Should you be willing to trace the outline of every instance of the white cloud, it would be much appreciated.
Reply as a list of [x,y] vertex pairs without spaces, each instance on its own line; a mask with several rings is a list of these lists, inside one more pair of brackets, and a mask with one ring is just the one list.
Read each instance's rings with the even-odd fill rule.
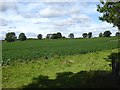
[[76,7],[75,8],[71,8],[70,12],[71,14],[75,14],[80,13],[80,9]]
[[89,21],[90,21],[90,19],[87,15],[83,14],[79,14],[81,15],[73,15],[71,19],[74,21],[78,23],[85,23]]
[[96,10],[97,6],[96,4],[99,4],[97,3],[95,4],[94,2],[90,2],[88,5],[88,3],[84,3],[86,4],[85,7],[87,8],[81,7],[84,8],[83,12],[89,14],[93,13],[97,13],[97,8]]
[[[72,30],[74,27],[74,31],[75,30],[77,29],[75,28],[76,26],[78,31],[78,27],[81,28],[81,27],[85,27],[85,28],[90,26],[91,20],[89,19],[91,18],[86,15],[82,14],[77,15],[75,14],[76,15],[73,14],[72,16],[67,19],[60,20],[60,21],[55,24],[54,28],[57,30],[62,30],[60,31],[67,29],[68,30]],[[79,29],[79,30],[80,30],[81,29]]]
[[[5,0],[2,0],[0,3],[0,11],[5,11],[9,9],[14,9],[14,10],[18,8],[16,4],[18,3],[13,2],[9,2]],[[13,0],[15,1],[17,0]]]
[[46,8],[42,10],[39,11],[40,16],[49,18],[54,17],[58,17],[67,15],[76,14],[80,12],[81,11],[77,8],[66,9],[61,7],[54,8],[52,7],[53,8],[49,7],[47,8]]
[[60,11],[60,9],[56,9],[46,8],[40,11],[40,15],[43,17],[49,17],[47,18],[51,17],[54,17],[61,16],[62,13],[58,12]]
[[21,4],[22,3],[18,4],[18,7],[20,7],[18,11],[20,15],[21,15],[26,18],[39,18],[40,17],[39,12],[39,10],[43,9],[45,6],[43,3],[33,3]]
[[7,21],[5,19],[1,18],[0,19],[0,26],[7,26]]

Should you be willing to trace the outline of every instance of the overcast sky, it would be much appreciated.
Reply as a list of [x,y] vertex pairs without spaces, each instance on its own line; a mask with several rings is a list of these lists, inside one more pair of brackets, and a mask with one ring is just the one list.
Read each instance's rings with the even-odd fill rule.
[[35,2],[35,0],[18,0],[4,0],[0,2],[0,39],[4,39],[6,33],[9,32],[15,32],[17,36],[22,32],[25,33],[28,38],[36,38],[38,34],[42,34],[45,38],[48,33],[52,33],[61,32],[63,36],[64,36],[68,37],[69,33],[74,33],[74,36],[77,37],[82,37],[82,34],[85,33],[92,32],[93,34],[93,36],[98,36],[100,32],[104,32],[106,30],[110,30],[113,34],[111,35],[115,35],[115,31],[116,32],[119,30],[117,28],[113,28],[111,24],[104,22],[101,21],[97,18],[102,15],[98,12],[96,11],[97,7],[97,4],[99,4],[99,0],[93,0],[93,2],[89,2],[86,0],[40,0]]

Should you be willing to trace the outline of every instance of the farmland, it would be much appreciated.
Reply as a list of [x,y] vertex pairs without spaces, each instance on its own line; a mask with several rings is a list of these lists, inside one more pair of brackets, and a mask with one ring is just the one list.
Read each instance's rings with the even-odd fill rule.
[[117,37],[114,37],[110,38],[101,38],[85,39],[67,39],[51,40],[29,40],[21,42],[22,41],[17,41],[13,43],[8,43],[6,42],[2,43],[2,53],[3,65],[9,64],[12,63],[17,60],[23,62],[31,61],[33,59],[45,58],[47,59],[55,57],[53,56],[58,56],[58,57],[62,56],[71,55],[84,54],[97,51],[106,50],[117,48],[118,48],[118,42]]
[[18,41],[10,43],[6,42],[2,42],[2,50],[3,66],[2,71],[3,69],[3,79],[2,77],[3,84],[3,88],[35,88],[46,87],[44,88],[51,87],[73,87],[71,88],[80,87],[116,87],[116,83],[111,77],[111,68],[109,64],[112,63],[107,61],[108,57],[111,53],[118,52],[118,47],[119,49],[118,42],[118,37],[110,37],[106,38],[105,37],[101,38],[81,39],[62,39],[54,40],[50,39],[46,40],[36,40]]

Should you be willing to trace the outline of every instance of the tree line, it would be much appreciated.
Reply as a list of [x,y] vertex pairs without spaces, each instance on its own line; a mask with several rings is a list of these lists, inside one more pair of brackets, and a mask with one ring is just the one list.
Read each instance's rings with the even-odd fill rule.
[[[6,35],[5,40],[8,42],[15,42],[13,41],[17,40],[17,36],[16,36],[15,32],[8,32]],[[63,35],[59,32],[51,34],[47,34],[46,39],[54,39],[67,38],[65,36],[61,36]],[[111,33],[112,34],[109,30],[102,33],[99,33],[99,37],[110,37]],[[18,40],[23,41],[27,40],[28,39],[25,34],[26,33],[20,33],[18,37]],[[92,38],[92,32],[88,32],[90,33],[84,33],[82,34],[83,38]],[[37,37],[37,39],[42,40],[43,39],[43,35],[42,34],[38,34]],[[71,33],[67,36],[70,38],[74,38],[74,33]],[[120,36],[120,32],[116,32],[115,36]]]

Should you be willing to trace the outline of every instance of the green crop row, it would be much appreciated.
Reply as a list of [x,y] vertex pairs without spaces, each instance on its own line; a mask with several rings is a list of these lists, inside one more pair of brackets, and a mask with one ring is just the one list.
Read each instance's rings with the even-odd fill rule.
[[94,52],[98,51],[111,49],[118,48],[118,38],[116,37],[110,37],[108,38],[101,38],[83,39],[65,39],[49,40],[33,40],[21,41],[11,42],[13,43],[3,42],[2,45],[2,61],[3,65],[7,65],[11,63],[19,60],[19,61],[23,62],[30,61],[34,59],[34,60],[39,58],[43,58],[47,59],[54,58],[54,56],[59,56],[57,57],[68,55],[84,54],[92,52]]

